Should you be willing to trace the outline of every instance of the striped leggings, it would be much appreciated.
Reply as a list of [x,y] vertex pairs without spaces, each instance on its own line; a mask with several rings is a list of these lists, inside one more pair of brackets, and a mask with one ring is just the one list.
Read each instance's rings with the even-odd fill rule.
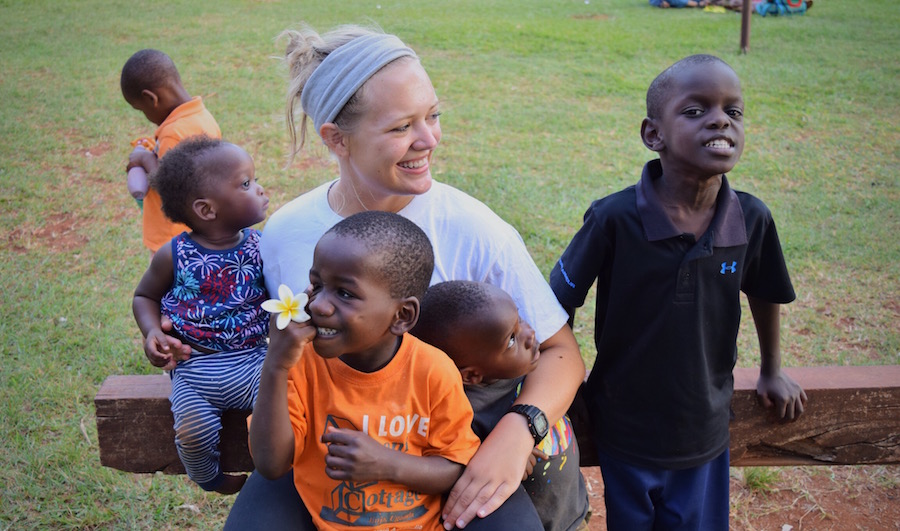
[[172,391],[170,396],[171,408],[174,418],[175,444],[180,458],[190,478],[205,490],[214,490],[224,478],[219,463],[219,446],[222,413],[228,409],[251,410],[257,397],[261,368],[267,348],[265,344],[259,347],[237,351],[208,354],[193,352],[190,359],[179,363],[171,373]]

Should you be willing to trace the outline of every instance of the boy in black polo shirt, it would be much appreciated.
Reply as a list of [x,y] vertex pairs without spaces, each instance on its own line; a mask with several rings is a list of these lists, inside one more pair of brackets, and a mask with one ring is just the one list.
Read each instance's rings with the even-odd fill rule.
[[741,310],[740,291],[746,293],[757,330],[761,356],[761,369],[757,389],[762,402],[787,420],[801,415],[807,396],[795,382],[780,370],[779,305],[795,299],[771,213],[760,199],[731,189],[725,175],[738,162],[744,143],[742,94],[737,74],[721,59],[704,54],[684,58],[661,73],[647,91],[647,116],[641,125],[642,142],[660,158],[646,163],[639,183],[593,203],[585,215],[584,224],[552,270],[550,284],[572,318],[597,279],[595,326],[596,360],[585,389],[606,490],[607,522],[609,530],[662,529],[728,530],[729,438],[728,426]]

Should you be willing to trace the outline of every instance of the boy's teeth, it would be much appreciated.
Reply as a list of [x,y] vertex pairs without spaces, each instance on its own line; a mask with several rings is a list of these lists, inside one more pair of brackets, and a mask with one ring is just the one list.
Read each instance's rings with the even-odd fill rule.
[[319,327],[318,329],[317,327],[317,334],[323,336],[332,336],[336,334],[337,330],[335,329]]
[[711,141],[706,144],[707,147],[718,148],[726,148],[731,147],[729,142],[725,140],[713,140],[715,141]]

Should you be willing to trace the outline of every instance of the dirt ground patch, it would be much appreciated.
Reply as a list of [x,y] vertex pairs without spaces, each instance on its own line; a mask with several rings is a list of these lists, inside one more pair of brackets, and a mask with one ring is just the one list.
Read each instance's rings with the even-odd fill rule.
[[[763,488],[750,489],[743,480],[743,469],[733,467],[731,483],[731,529],[737,531],[846,531],[855,530],[878,531],[900,531],[900,466],[837,466],[833,467],[787,467],[774,469],[776,478]],[[599,466],[581,469],[587,483],[593,515],[589,524],[589,531],[606,531],[602,481]]]
[[[78,176],[83,185],[91,190],[89,202],[82,205],[77,210],[51,213],[39,222],[26,221],[5,235],[0,241],[0,248],[21,254],[34,250],[40,250],[55,253],[64,253],[75,252],[85,247],[90,240],[90,236],[97,226],[127,222],[140,225],[140,211],[131,198],[127,196],[124,180],[124,171],[121,180],[114,182],[97,176]],[[100,144],[85,151],[85,157],[100,157],[110,149],[109,144]],[[66,194],[65,188],[60,187],[55,194],[61,196]],[[136,240],[134,245],[139,245],[141,240]]]
[[48,248],[56,252],[68,252],[81,248],[88,242],[88,238],[81,232],[88,224],[87,220],[80,219],[72,214],[52,214],[41,227],[24,226],[15,229],[6,235],[6,244],[8,249],[18,253],[24,253],[36,247]]

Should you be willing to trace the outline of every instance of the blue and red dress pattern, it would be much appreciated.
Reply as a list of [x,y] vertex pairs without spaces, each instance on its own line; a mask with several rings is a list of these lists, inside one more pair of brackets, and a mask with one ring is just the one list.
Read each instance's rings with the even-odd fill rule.
[[260,306],[268,298],[264,283],[259,248],[260,231],[244,228],[244,238],[235,248],[224,250],[213,250],[202,247],[185,232],[171,241],[174,266],[174,283],[161,302],[162,313],[171,319],[177,332],[189,342],[213,351],[231,351],[255,347],[265,343],[268,332],[268,316]]

